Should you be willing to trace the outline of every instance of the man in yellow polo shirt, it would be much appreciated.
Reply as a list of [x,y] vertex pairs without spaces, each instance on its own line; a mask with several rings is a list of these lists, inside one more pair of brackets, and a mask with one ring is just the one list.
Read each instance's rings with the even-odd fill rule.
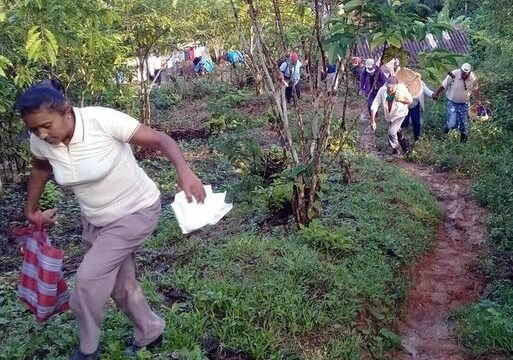
[[444,133],[446,134],[453,129],[459,128],[461,134],[460,139],[461,143],[466,143],[468,136],[466,126],[466,122],[468,118],[469,107],[468,103],[472,94],[476,97],[478,104],[480,104],[480,97],[479,88],[476,77],[473,72],[470,64],[466,63],[459,69],[450,72],[433,95],[433,99],[437,100],[440,94],[443,90],[447,90],[446,94],[447,100],[446,114],[447,122],[444,128]]

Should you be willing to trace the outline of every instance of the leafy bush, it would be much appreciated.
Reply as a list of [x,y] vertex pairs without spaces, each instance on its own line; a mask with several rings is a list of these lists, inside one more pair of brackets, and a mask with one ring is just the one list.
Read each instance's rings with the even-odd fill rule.
[[275,146],[271,146],[263,150],[262,159],[262,168],[260,174],[266,180],[271,178],[277,174],[282,174],[286,170],[287,164],[287,160],[282,148]]
[[277,178],[269,185],[265,187],[261,186],[254,191],[259,195],[263,196],[266,201],[268,209],[273,212],[277,213],[291,208],[291,204],[293,192],[293,183],[282,178]]
[[209,128],[209,132],[211,135],[216,134],[221,134],[227,130],[234,130],[241,127],[244,123],[242,119],[237,115],[235,111],[228,111],[224,113],[213,113],[208,123]]
[[309,225],[308,227],[301,225],[298,234],[299,239],[303,241],[318,250],[339,253],[346,253],[352,250],[353,246],[351,238],[343,228],[334,229],[325,227],[318,219],[314,219]]
[[229,91],[220,91],[218,96],[213,97],[213,100],[209,102],[208,107],[211,114],[211,120],[209,121],[209,125],[211,133],[221,133],[227,130],[237,130],[241,131],[248,128],[249,123],[247,118],[244,117],[234,108],[247,98],[247,93],[239,91],[234,91],[233,89]]
[[250,174],[257,175],[261,172],[262,166],[263,151],[257,140],[253,137],[232,135],[227,137],[225,141],[218,145],[218,149],[233,165],[237,170],[240,173],[244,176]]
[[171,109],[175,106],[182,100],[182,96],[176,92],[176,91],[172,86],[168,85],[163,85],[156,88],[150,93],[150,100],[157,110],[167,110]]
[[273,146],[262,148],[256,138],[250,136],[234,134],[226,136],[224,140],[219,142],[215,145],[220,152],[226,157],[243,176],[252,175],[257,175],[268,181],[278,174],[282,173],[286,168],[286,159],[282,149],[277,146]]
[[58,207],[62,200],[62,193],[61,189],[57,186],[55,182],[50,180],[46,183],[44,191],[40,199],[39,203],[39,207],[43,210],[54,208]]

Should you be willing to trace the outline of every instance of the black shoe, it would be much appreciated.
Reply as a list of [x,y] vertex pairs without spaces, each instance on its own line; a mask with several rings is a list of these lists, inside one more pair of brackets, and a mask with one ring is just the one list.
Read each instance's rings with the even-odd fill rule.
[[468,138],[467,134],[463,133],[461,133],[460,138],[460,142],[462,143],[466,143]]
[[397,155],[398,153],[398,149],[397,148],[393,148],[392,153],[392,155]]
[[443,133],[444,134],[448,134],[449,130],[450,129],[446,126],[444,126]]
[[100,349],[98,348],[94,353],[90,354],[85,354],[80,351],[80,349],[75,350],[71,355],[70,354],[69,360],[99,360],[100,358]]
[[410,148],[410,146],[406,138],[405,139],[404,137],[400,139],[399,142],[402,150],[405,154],[409,152]]
[[154,340],[148,344],[144,346],[140,346],[136,344],[135,343],[134,341],[126,348],[125,353],[126,355],[131,356],[136,356],[136,355],[141,349],[145,348],[149,351],[151,351],[156,348],[161,346],[163,341],[163,334],[161,334]]

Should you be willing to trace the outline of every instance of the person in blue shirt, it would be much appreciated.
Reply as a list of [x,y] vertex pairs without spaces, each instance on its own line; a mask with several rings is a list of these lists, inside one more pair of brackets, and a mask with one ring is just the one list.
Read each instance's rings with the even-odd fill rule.
[[336,81],[335,81],[337,70],[336,62],[332,64],[328,63],[327,68],[326,74],[326,78],[327,94],[329,95],[333,94],[334,96],[337,92],[339,79],[337,77]]
[[365,62],[365,68],[362,70],[360,78],[360,88],[366,96],[367,104],[367,109],[371,115],[371,107],[376,96],[380,88],[386,84],[387,78],[381,68],[375,65],[374,59],[367,59]]
[[196,73],[200,76],[204,76],[203,75],[212,73],[214,70],[214,66],[212,62],[212,61],[203,57],[196,57],[193,62],[194,64],[194,69]]
[[244,57],[242,53],[242,52],[236,50],[230,49],[225,56],[225,60],[226,60],[235,68],[237,63],[243,63]]

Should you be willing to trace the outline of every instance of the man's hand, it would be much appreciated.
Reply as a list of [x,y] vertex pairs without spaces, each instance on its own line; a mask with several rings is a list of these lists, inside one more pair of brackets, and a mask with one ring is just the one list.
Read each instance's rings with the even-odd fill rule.
[[36,224],[39,222],[37,221],[42,221],[42,225],[54,225],[56,222],[58,209],[54,208],[53,209],[49,209],[44,211],[37,210],[36,212],[29,214],[26,215],[27,219],[32,223]]
[[196,175],[190,168],[187,167],[182,169],[178,170],[178,183],[179,187],[183,190],[187,199],[189,203],[193,201],[193,197],[198,203],[203,203],[206,196],[205,190],[203,185],[199,178]]
[[375,131],[376,131],[377,125],[375,118],[374,116],[371,120],[371,124],[370,125],[372,130]]
[[445,90],[445,87],[442,85],[440,85],[433,94],[432,97],[433,100],[437,100],[439,99],[439,95]]

